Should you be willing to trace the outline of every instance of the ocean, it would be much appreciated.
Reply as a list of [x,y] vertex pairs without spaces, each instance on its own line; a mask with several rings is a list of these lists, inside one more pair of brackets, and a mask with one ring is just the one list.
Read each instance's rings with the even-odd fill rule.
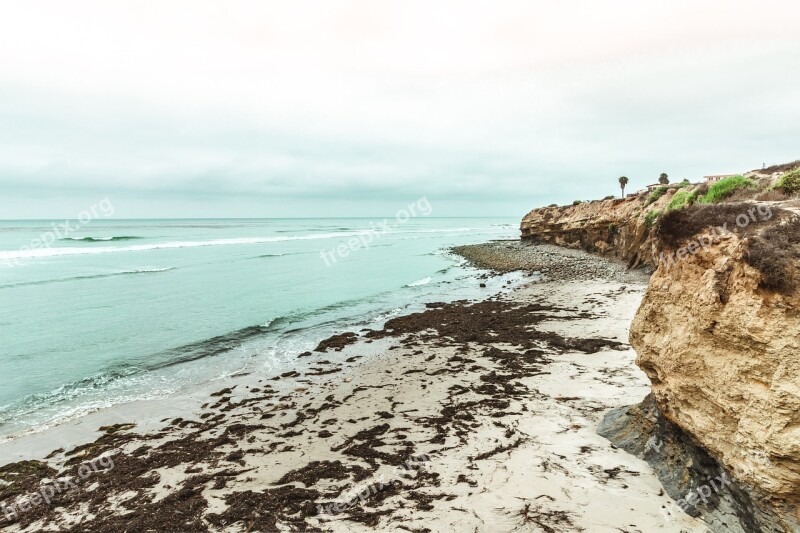
[[447,251],[451,246],[518,237],[518,219],[408,217],[383,219],[225,219],[123,220],[99,217],[65,226],[63,221],[0,221],[0,442],[105,408],[145,398],[166,398],[222,378],[245,372],[273,375],[292,369],[299,352],[313,349],[320,340],[340,331],[379,327],[390,317],[424,308],[425,302],[476,298],[499,289],[508,278],[489,278],[487,288],[479,288],[478,272]]

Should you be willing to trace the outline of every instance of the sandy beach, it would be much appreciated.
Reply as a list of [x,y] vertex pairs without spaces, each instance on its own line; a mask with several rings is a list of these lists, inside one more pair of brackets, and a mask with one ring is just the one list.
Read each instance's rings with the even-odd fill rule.
[[[316,351],[297,354],[304,368],[278,376],[247,376],[208,396],[197,416],[175,417],[155,429],[136,426],[136,419],[105,427],[99,440],[0,468],[3,527],[10,531],[247,531],[586,532],[706,531],[701,521],[664,513],[670,501],[648,465],[594,433],[603,415],[612,408],[637,403],[649,392],[649,382],[634,363],[635,353],[627,344],[628,328],[646,287],[647,276],[581,252],[515,243],[496,243],[458,251],[481,266],[499,271],[521,269],[544,277],[511,292],[474,302],[428,303],[426,311],[389,320],[383,329],[340,334],[323,342]],[[51,443],[47,432],[36,438]]]

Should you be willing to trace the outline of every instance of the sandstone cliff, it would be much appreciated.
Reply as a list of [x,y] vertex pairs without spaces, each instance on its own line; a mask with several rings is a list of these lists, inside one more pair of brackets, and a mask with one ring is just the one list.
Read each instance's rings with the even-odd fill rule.
[[645,197],[586,202],[573,206],[547,207],[533,210],[524,217],[521,223],[521,235],[523,239],[582,249],[595,253],[614,256],[623,259],[632,267],[647,265],[654,266],[656,262],[655,250],[649,237],[651,230],[646,219],[647,213],[652,210],[662,208],[668,203],[672,195],[668,193],[650,206],[645,205]]
[[786,531],[797,531],[797,506],[800,501],[800,294],[781,294],[760,288],[762,273],[747,263],[744,256],[748,251],[746,240],[731,233],[699,253],[690,254],[670,266],[662,265],[653,274],[645,297],[631,327],[630,341],[638,355],[637,363],[650,378],[656,403],[663,416],[689,433],[750,492],[754,500],[770,508],[761,510],[775,517],[761,519],[762,531],[778,523]]
[[[638,355],[637,363],[651,379],[653,393],[646,403],[608,414],[600,432],[622,447],[641,456],[653,464],[669,494],[690,514],[704,517],[713,531],[800,532],[800,299],[795,279],[800,265],[800,223],[786,212],[766,222],[753,215],[754,203],[693,208],[692,216],[673,217],[671,230],[679,236],[664,235],[666,222],[648,223],[648,212],[663,209],[675,192],[670,191],[652,205],[646,205],[645,197],[602,201],[532,210],[521,222],[522,239],[552,243],[620,258],[633,267],[646,265],[654,270],[648,290],[631,327],[630,341]],[[732,231],[696,231],[695,225],[706,217],[716,226],[728,217]],[[715,478],[731,479],[707,498],[700,499]],[[704,242],[687,254],[686,245],[701,233],[709,233]],[[735,225],[736,216],[748,217],[747,208],[753,223],[740,231]],[[660,253],[671,254],[678,245],[684,252],[669,262],[659,261]]]

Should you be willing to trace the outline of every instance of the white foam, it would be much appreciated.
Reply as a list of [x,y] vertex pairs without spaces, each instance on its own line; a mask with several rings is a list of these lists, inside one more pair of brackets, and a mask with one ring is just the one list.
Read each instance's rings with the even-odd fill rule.
[[[319,240],[358,236],[372,231],[365,229],[358,231],[314,234],[302,236],[280,236],[220,239],[203,241],[182,241],[124,246],[76,247],[63,248],[55,247],[9,250],[0,251],[0,260],[9,260],[78,255],[92,255],[113,253],[134,252],[167,249],[258,244],[277,242],[303,240]],[[487,228],[476,228],[463,227],[459,228],[444,228],[403,231],[395,229],[391,232],[400,235],[442,233],[460,233],[479,230],[483,230]],[[399,237],[403,240],[416,237]]]
[[11,259],[37,258],[75,255],[90,255],[127,252],[136,252],[153,250],[217,246],[243,245],[298,240],[308,240],[329,239],[360,235],[360,232],[351,232],[347,233],[331,233],[302,236],[274,237],[235,238],[227,239],[220,239],[205,241],[178,241],[154,244],[121,246],[66,248],[41,248],[26,250],[0,251],[0,260]]
[[412,287],[425,285],[429,284],[432,280],[432,277],[428,277],[421,279],[408,284],[407,285],[408,287]]

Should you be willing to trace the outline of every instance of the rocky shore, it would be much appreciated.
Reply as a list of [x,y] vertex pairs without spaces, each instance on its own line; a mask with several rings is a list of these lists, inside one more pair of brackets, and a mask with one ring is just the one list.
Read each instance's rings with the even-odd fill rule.
[[648,378],[634,365],[635,353],[627,343],[629,325],[645,290],[647,277],[599,258],[551,247],[492,243],[459,251],[473,262],[497,270],[521,269],[542,274],[542,279],[510,293],[475,302],[429,303],[426,311],[388,320],[383,329],[332,338],[298,357],[313,362],[311,369],[232,385],[213,393],[196,419],[168,419],[159,431],[138,433],[135,420],[103,428],[100,439],[71,449],[61,449],[37,460],[9,464],[0,468],[1,525],[9,531],[385,531],[441,532],[704,531],[702,522],[684,513],[668,513],[671,503],[650,465],[599,436],[595,430],[607,411],[637,402],[650,392]]
[[647,278],[646,270],[637,271],[628,269],[618,260],[612,258],[604,259],[588,254],[581,250],[567,248],[546,244],[535,244],[528,241],[516,241],[495,241],[483,244],[454,247],[452,251],[464,257],[476,267],[499,273],[515,271],[523,271],[529,274],[542,274],[545,279],[569,281],[590,280],[627,281],[646,282]]

